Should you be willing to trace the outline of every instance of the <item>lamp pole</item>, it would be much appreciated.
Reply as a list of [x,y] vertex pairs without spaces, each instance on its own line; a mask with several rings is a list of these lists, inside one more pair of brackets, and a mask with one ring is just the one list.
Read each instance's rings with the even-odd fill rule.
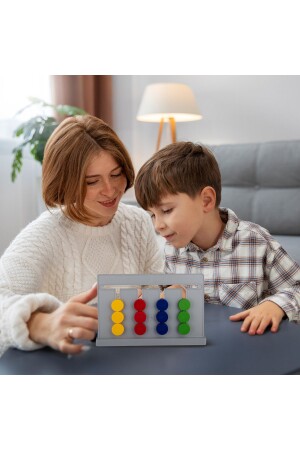
[[164,118],[162,117],[160,121],[158,136],[157,140],[156,151],[158,151],[160,147],[160,143],[163,129],[164,122]]
[[[169,117],[169,122],[171,135],[172,143],[175,143],[176,141],[176,122],[174,118],[173,117]],[[158,136],[157,140],[156,151],[158,151],[160,147],[161,138],[163,130],[164,120],[164,118],[161,118],[159,127]]]

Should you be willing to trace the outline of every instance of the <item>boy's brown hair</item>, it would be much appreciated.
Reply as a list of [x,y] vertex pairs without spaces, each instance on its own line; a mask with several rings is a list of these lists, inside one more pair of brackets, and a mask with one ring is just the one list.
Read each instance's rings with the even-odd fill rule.
[[79,222],[90,223],[93,218],[83,206],[87,188],[85,179],[87,168],[93,157],[97,156],[102,151],[108,152],[120,166],[127,180],[126,190],[133,186],[134,176],[134,168],[130,157],[124,145],[117,135],[105,122],[98,118],[90,115],[67,117],[53,132],[46,144],[42,169],[43,173],[42,184],[43,197],[47,207],[60,207],[64,206],[63,211],[65,215],[71,219]]
[[165,147],[157,152],[142,166],[137,175],[135,182],[135,190],[136,198],[141,207],[147,210],[150,206],[158,206],[163,196],[170,194],[185,193],[193,199],[205,186],[210,186],[216,191],[216,207],[219,206],[221,199],[221,177],[218,164],[212,152],[206,147],[202,145],[189,142],[176,142]]

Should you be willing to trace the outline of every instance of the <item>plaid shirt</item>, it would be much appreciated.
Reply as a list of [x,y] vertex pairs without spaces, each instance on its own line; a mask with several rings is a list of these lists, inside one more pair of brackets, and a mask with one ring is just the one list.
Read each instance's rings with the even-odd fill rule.
[[277,304],[283,309],[290,320],[300,322],[300,267],[286,252],[276,240],[271,236],[267,230],[256,224],[240,220],[230,209],[220,208],[220,215],[226,226],[221,237],[214,246],[204,251],[191,242],[186,247],[177,249],[167,242],[165,248],[165,273],[202,273],[204,277],[205,300],[210,303],[218,303],[239,308],[248,309],[266,300],[270,300]]

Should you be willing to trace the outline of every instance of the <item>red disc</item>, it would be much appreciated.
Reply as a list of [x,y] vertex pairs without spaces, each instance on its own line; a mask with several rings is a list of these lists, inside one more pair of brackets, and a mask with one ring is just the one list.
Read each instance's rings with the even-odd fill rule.
[[134,328],[135,333],[138,335],[143,335],[146,331],[146,327],[144,323],[137,323]]
[[134,303],[134,308],[138,311],[142,311],[144,310],[146,306],[146,302],[142,299],[137,299]]
[[146,319],[146,315],[143,311],[140,311],[136,312],[134,316],[134,320],[139,323],[141,323],[145,321]]

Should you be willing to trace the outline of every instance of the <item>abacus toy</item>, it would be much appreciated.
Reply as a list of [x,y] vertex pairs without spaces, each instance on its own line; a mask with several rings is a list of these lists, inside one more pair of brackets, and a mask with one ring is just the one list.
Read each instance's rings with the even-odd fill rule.
[[[96,341],[96,346],[155,346],[186,345],[206,345],[206,340],[204,333],[204,309],[203,278],[202,274],[172,274],[158,275],[150,274],[148,275],[98,275],[98,335]],[[185,286],[186,293],[183,297],[181,288],[169,288],[164,290],[162,296],[160,286],[168,286],[178,284]]]

